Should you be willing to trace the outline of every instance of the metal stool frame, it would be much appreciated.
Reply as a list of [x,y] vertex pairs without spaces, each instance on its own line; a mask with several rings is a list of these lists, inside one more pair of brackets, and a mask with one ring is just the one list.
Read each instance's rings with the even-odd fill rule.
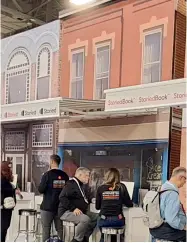
[[[18,238],[21,233],[24,233],[26,237],[26,242],[29,242],[29,235],[32,234],[34,238],[36,233],[35,226],[36,214],[36,210],[32,209],[21,209],[17,212],[19,212],[19,219],[18,230],[18,234],[14,241],[15,242],[16,242]],[[34,217],[34,221],[33,230],[29,231],[29,217],[32,216]],[[26,217],[26,226],[24,230],[21,230],[21,217],[24,217],[22,216]]]
[[74,239],[75,231],[75,227],[76,227],[75,223],[68,221],[63,221],[63,241],[65,242],[66,241],[65,236],[65,229],[67,226],[68,232],[67,231],[68,237],[68,242],[69,242],[73,239],[70,239],[70,231],[72,230],[69,230],[73,228],[73,237]]
[[104,242],[111,242],[111,235],[116,235],[117,237],[117,242],[120,242],[120,238],[121,234],[124,234],[125,228],[123,227],[124,228],[119,227],[121,228],[115,227],[117,228],[111,227],[102,227],[102,232],[104,235]]

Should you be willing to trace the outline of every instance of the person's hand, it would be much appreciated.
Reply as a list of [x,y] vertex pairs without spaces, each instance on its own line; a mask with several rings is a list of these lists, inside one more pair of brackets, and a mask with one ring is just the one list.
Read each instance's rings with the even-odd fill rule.
[[73,212],[75,216],[81,215],[82,213],[82,211],[77,208],[73,211]]

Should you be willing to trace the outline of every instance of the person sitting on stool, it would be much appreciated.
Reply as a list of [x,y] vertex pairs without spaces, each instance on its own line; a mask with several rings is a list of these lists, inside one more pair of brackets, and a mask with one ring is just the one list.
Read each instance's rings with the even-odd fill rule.
[[[100,218],[98,221],[98,226],[102,232],[102,227],[109,227],[113,228],[122,227],[125,225],[125,219],[123,215],[123,204],[127,207],[133,207],[133,204],[126,187],[124,184],[120,183],[120,175],[119,171],[115,168],[110,168],[106,174],[105,175],[105,179],[104,184],[99,187],[97,191],[96,198],[96,209],[101,211],[100,212]],[[102,233],[100,242],[104,242],[104,236]],[[112,237],[112,242],[117,240]],[[123,241],[123,239],[120,240]]]
[[61,193],[59,198],[60,200],[59,208],[58,212],[59,216],[62,221],[68,221],[73,223],[76,225],[74,237],[72,241],[75,242],[88,242],[90,236],[93,232],[96,226],[97,222],[97,214],[88,211],[88,208],[90,201],[87,196],[84,189],[84,184],[88,184],[89,179],[90,175],[90,171],[87,168],[81,167],[76,170],[75,175],[72,180],[69,180],[66,184]]

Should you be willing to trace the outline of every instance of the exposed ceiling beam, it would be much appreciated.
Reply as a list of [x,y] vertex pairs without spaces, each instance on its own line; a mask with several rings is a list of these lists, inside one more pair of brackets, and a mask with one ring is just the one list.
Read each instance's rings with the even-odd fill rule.
[[16,10],[14,10],[5,6],[2,5],[1,8],[2,11],[7,12],[7,13],[12,15],[14,18],[14,16],[18,18],[22,18],[24,20],[28,20],[28,21],[32,19],[33,19],[35,20],[30,22],[33,22],[38,25],[46,24],[45,23],[45,22],[35,18],[27,14],[22,13]]
[[32,12],[36,11],[42,7],[46,5],[51,1],[53,0],[48,0],[46,1],[45,1],[38,6],[28,12],[27,14],[31,14]]
[[21,12],[23,12],[23,8],[18,4],[17,0],[12,0],[13,3],[17,9],[18,10]]

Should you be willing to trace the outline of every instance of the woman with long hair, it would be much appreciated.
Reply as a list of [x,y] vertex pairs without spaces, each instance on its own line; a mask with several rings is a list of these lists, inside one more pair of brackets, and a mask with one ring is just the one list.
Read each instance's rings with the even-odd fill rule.
[[5,242],[8,229],[10,225],[12,215],[12,211],[14,208],[16,202],[15,195],[15,190],[12,185],[11,183],[13,180],[12,170],[11,169],[8,162],[3,161],[0,168],[1,170],[1,242]]
[[[101,211],[100,212],[100,217],[98,223],[100,230],[104,227],[123,227],[125,224],[125,219],[123,215],[123,204],[127,207],[133,207],[133,204],[126,187],[124,184],[120,183],[120,175],[119,171],[115,168],[111,168],[106,172],[103,185],[100,186],[97,191],[96,200],[96,209]],[[101,240],[99,241],[103,242],[104,238],[103,234],[101,236]],[[112,238],[112,241],[116,241],[116,240]]]

